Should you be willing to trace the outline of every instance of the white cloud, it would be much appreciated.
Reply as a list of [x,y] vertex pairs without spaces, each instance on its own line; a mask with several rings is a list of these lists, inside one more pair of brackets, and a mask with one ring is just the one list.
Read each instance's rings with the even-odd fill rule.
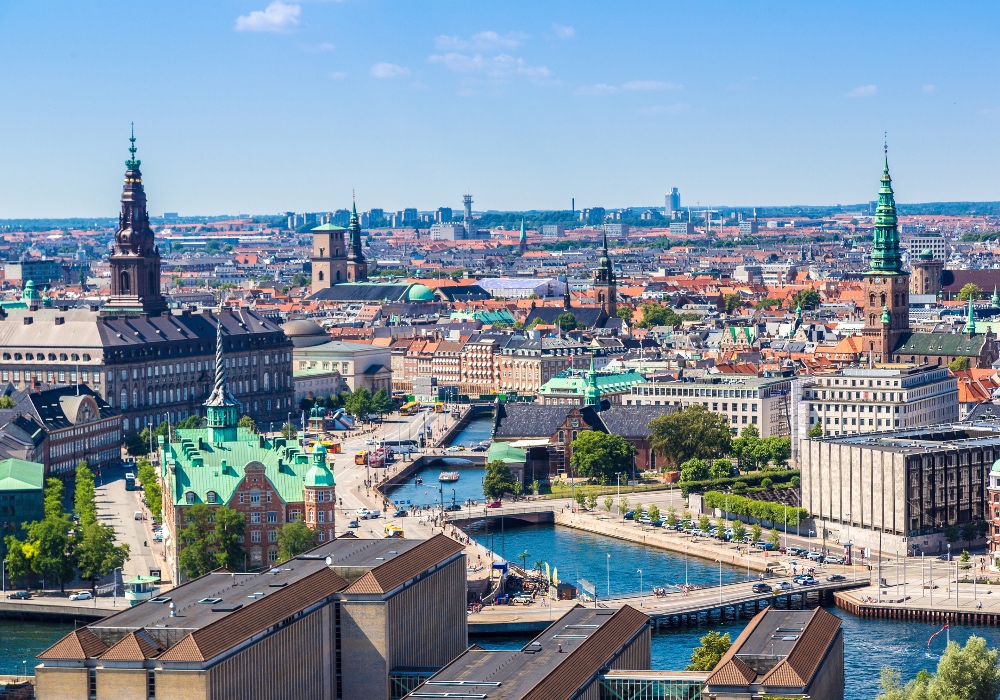
[[674,115],[688,111],[691,107],[691,105],[687,103],[675,103],[667,105],[655,105],[642,110],[644,114],[655,115]]
[[502,35],[494,31],[482,31],[466,39],[456,36],[450,36],[442,35],[435,38],[435,45],[438,50],[447,51],[491,52],[500,50],[518,48],[529,36],[525,34],[514,32]]
[[544,66],[533,66],[526,63],[524,59],[504,54],[488,57],[451,52],[451,53],[430,55],[428,62],[440,65],[454,72],[469,74],[479,74],[494,78],[505,78],[513,76],[522,76],[532,78],[546,78],[550,76],[550,70]]
[[616,85],[601,83],[579,87],[574,92],[579,95],[595,96],[613,94],[621,92],[640,91],[659,91],[680,89],[682,85],[675,83],[651,80],[632,80]]
[[336,71],[330,73],[330,78],[337,80],[342,80],[347,78],[347,73],[342,71]]
[[263,10],[256,10],[237,18],[235,26],[235,31],[266,32],[284,32],[289,31],[299,24],[301,12],[301,7],[296,4],[287,4],[279,0],[274,0]]
[[867,97],[875,95],[877,92],[877,85],[864,85],[856,88],[847,93],[847,97]]
[[380,62],[373,65],[371,69],[371,73],[374,77],[382,79],[388,79],[408,76],[410,72],[408,68],[394,64],[385,62]]
[[921,91],[927,93],[937,92],[937,86],[934,84],[926,84],[921,87]]
[[573,38],[575,35],[575,29],[571,26],[554,23],[552,25],[552,29],[557,37],[564,40]]

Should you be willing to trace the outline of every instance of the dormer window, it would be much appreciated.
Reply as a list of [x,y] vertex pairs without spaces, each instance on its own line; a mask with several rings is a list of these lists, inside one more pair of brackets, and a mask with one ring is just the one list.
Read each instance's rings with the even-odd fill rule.
[[217,503],[217,493],[213,491],[208,491],[206,495],[206,500],[208,504],[213,504]]
[[187,505],[193,505],[195,502],[195,494],[192,490],[185,493],[185,501]]

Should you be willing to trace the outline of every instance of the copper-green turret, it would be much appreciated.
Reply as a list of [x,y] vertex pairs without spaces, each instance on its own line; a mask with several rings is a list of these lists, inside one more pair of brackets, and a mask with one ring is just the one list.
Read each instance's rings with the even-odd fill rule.
[[887,325],[891,322],[891,319],[888,308],[887,306],[883,306],[883,309],[880,321],[882,324]]
[[591,357],[587,381],[587,385],[584,394],[584,405],[593,407],[599,411],[601,398],[599,389],[597,385],[597,376],[595,371],[593,357]]
[[993,294],[991,298],[991,304],[993,308],[1000,308],[1000,295],[998,292],[997,286],[995,286]]
[[870,273],[885,274],[899,274],[902,270],[902,263],[900,251],[896,209],[886,154],[885,164],[878,196],[878,202],[876,210],[874,236],[870,264]]
[[523,254],[527,249],[527,239],[524,220],[522,216],[520,228],[519,243],[519,252]]
[[974,335],[976,332],[976,325],[973,306],[973,298],[970,296],[968,303],[966,323],[963,328],[963,332],[969,335]]
[[207,422],[213,444],[235,441],[237,437],[237,415],[238,403],[229,390],[227,383],[223,353],[222,326],[222,308],[217,318],[217,335],[215,383],[212,393],[205,403]]

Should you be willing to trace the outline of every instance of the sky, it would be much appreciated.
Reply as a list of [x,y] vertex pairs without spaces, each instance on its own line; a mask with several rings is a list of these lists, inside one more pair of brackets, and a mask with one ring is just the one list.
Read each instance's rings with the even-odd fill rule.
[[685,207],[860,203],[876,198],[885,134],[898,202],[1000,200],[1000,44],[995,40],[1000,4],[957,2],[568,2],[447,2],[443,0],[87,0],[0,0],[0,218],[115,216],[133,120],[151,214],[174,211],[184,215],[326,211],[349,206],[353,189],[360,209],[461,207],[461,194],[472,192],[477,210],[569,209],[596,206],[661,206],[670,187],[679,187]]

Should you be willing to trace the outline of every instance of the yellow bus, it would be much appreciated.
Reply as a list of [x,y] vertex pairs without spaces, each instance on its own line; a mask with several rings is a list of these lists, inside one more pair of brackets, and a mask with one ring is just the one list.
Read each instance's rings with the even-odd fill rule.
[[396,525],[392,524],[386,524],[384,528],[384,533],[386,538],[404,538],[404,532],[402,528]]
[[409,416],[416,415],[420,407],[420,403],[416,401],[412,401],[404,404],[400,409],[399,412],[401,416]]

